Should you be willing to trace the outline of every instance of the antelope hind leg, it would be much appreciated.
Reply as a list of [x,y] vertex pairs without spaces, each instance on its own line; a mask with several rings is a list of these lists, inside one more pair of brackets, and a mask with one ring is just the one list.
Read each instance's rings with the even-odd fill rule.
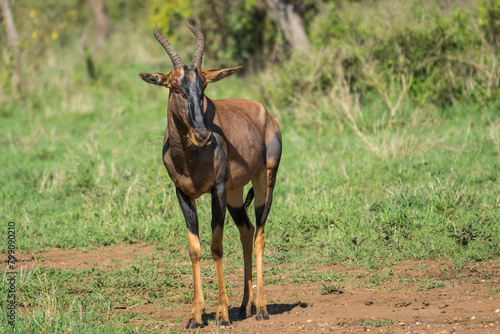
[[255,244],[255,251],[257,275],[257,289],[256,308],[257,312],[256,317],[257,320],[268,320],[269,316],[263,283],[263,256],[265,245],[264,233],[266,221],[271,208],[272,200],[272,195],[274,187],[277,167],[275,168],[270,168],[262,167],[257,173],[252,182],[254,188],[255,198],[255,207],[256,223],[257,225],[254,244]]
[[240,320],[252,317],[251,316],[251,307],[254,301],[252,289],[252,255],[253,245],[254,227],[251,223],[243,205],[243,188],[233,193],[228,193],[227,197],[228,205],[228,210],[239,230],[243,250],[244,262],[244,288],[243,299],[240,307],[239,316]]

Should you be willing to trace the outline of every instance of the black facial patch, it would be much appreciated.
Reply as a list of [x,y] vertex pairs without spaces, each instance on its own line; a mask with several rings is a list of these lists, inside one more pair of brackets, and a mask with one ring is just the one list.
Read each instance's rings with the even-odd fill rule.
[[203,101],[205,85],[203,79],[200,77],[196,68],[191,66],[184,66],[184,75],[180,82],[181,89],[188,102],[188,121],[193,128],[208,128],[208,125],[204,117],[203,110]]

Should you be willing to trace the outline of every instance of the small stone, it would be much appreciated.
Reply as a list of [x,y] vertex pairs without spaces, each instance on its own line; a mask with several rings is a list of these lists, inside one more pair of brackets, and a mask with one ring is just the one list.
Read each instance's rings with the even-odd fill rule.
[[474,320],[475,318],[475,316],[473,316],[469,319]]

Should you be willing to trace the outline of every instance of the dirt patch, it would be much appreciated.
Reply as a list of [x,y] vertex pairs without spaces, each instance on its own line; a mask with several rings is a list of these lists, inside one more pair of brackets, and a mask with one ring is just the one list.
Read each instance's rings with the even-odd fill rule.
[[[500,333],[500,264],[498,260],[485,263],[476,263],[457,270],[446,261],[408,261],[374,270],[339,265],[316,267],[316,273],[335,272],[344,275],[341,283],[316,280],[298,285],[284,279],[278,280],[276,284],[266,284],[270,321],[257,321],[253,318],[237,321],[238,308],[242,292],[242,272],[226,273],[226,280],[232,291],[230,317],[232,324],[218,331],[223,332],[248,333],[290,333],[294,332],[317,333],[327,332],[340,333],[378,332],[416,333]],[[47,267],[70,269],[87,269],[93,267],[110,270],[130,265],[141,256],[156,252],[155,246],[119,244],[85,251],[54,249],[35,254],[23,254],[19,256],[20,264],[28,267],[37,264]],[[190,305],[181,302],[178,307],[162,308],[157,302],[113,309],[113,312],[132,312],[145,315],[153,323],[169,322],[168,327],[151,324],[151,331],[165,332],[170,329],[181,330],[190,311]],[[217,332],[214,322],[216,307],[207,301],[207,313],[204,318],[206,326],[199,331],[205,333]],[[206,277],[208,284],[216,284],[212,278]],[[136,324],[144,324],[145,320],[138,320]]]
[[71,249],[62,249],[58,248],[30,254],[22,254],[18,256],[19,261],[19,265],[30,267],[37,264],[47,267],[66,269],[89,269],[93,267],[100,269],[110,270],[130,266],[138,257],[150,254],[155,251],[155,245],[144,245],[120,243],[114,245],[89,249],[82,251]]

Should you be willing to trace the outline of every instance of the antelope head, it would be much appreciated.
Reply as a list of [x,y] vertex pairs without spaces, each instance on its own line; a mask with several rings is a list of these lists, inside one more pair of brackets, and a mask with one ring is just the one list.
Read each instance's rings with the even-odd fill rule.
[[242,68],[241,66],[232,68],[206,71],[201,70],[205,41],[203,33],[199,30],[186,22],[187,25],[195,36],[197,41],[196,48],[191,65],[185,65],[181,58],[170,43],[158,30],[155,25],[154,34],[156,38],[166,51],[174,66],[174,70],[167,74],[159,73],[139,73],[140,78],[144,81],[152,85],[165,87],[170,89],[171,98],[169,100],[169,112],[172,112],[175,119],[180,120],[181,126],[187,130],[189,140],[196,146],[201,147],[208,146],[212,140],[212,131],[211,122],[205,112],[207,103],[204,91],[208,83],[216,82],[229,76],[235,73]]

